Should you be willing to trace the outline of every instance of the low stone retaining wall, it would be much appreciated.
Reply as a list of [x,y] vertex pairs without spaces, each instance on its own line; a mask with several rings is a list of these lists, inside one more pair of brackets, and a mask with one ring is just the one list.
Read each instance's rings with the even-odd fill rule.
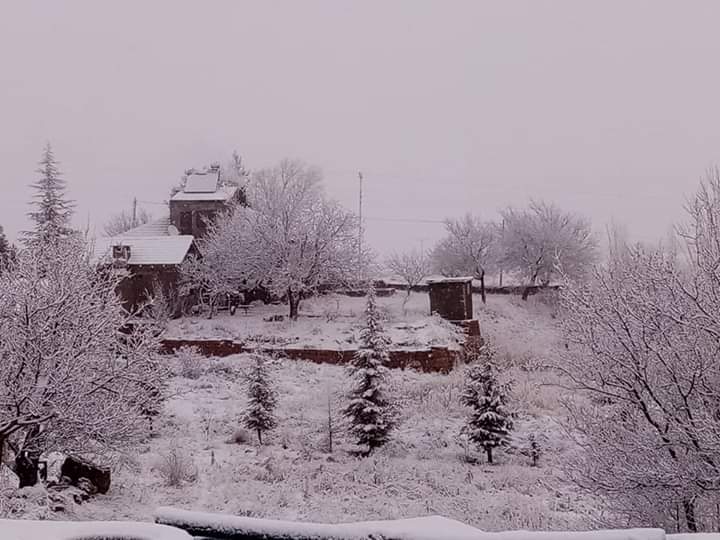
[[[349,363],[356,351],[351,349],[338,350],[305,348],[275,348],[248,346],[243,343],[230,340],[210,339],[205,340],[191,339],[164,339],[161,343],[161,352],[170,354],[183,347],[195,347],[205,356],[225,357],[235,354],[255,352],[277,354],[291,359],[330,364],[341,365]],[[410,350],[402,349],[389,351],[389,363],[387,367],[405,369],[411,368],[424,372],[450,373],[462,354],[460,350],[454,350],[444,347],[431,347],[426,349],[414,349]]]

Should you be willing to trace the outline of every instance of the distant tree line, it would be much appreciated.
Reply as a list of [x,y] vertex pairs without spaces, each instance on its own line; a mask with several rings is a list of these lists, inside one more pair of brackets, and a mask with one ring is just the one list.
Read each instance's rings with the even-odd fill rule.
[[525,209],[509,207],[501,212],[501,222],[485,221],[475,215],[467,214],[460,218],[448,218],[445,222],[445,236],[428,253],[415,250],[394,254],[387,260],[387,266],[392,272],[401,277],[408,287],[408,291],[432,273],[450,277],[469,276],[479,280],[482,303],[486,302],[486,278],[488,274],[515,273],[526,285],[522,299],[526,299],[533,285],[545,286],[564,276],[579,278],[588,273],[594,263],[598,262],[598,243],[588,220],[546,202],[532,201]]

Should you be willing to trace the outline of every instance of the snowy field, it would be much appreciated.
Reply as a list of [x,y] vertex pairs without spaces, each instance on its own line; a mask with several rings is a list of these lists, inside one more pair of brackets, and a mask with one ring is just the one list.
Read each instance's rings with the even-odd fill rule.
[[[346,380],[343,367],[277,359],[270,366],[279,394],[279,427],[268,435],[268,444],[260,448],[253,437],[239,429],[245,397],[241,374],[250,365],[247,355],[201,360],[196,374],[178,365],[177,372],[191,374],[193,379],[179,375],[170,380],[171,396],[162,414],[154,420],[155,436],[147,440],[114,474],[112,490],[63,514],[51,515],[44,505],[44,494],[38,490],[14,505],[27,518],[98,520],[131,519],[150,520],[156,507],[167,506],[244,516],[332,523],[440,515],[486,530],[535,529],[577,530],[593,527],[593,504],[563,480],[559,465],[571,450],[556,423],[560,410],[556,376],[541,367],[560,349],[550,307],[536,297],[525,303],[516,297],[490,296],[485,307],[475,298],[475,308],[482,332],[496,342],[505,374],[514,384],[513,406],[518,414],[514,448],[499,454],[497,465],[473,464],[480,456],[457,437],[466,412],[457,400],[462,384],[461,370],[445,375],[392,370],[389,391],[396,402],[399,425],[392,442],[366,460],[350,456],[339,416]],[[391,326],[431,321],[426,294],[413,294],[404,317],[401,295],[379,300]],[[232,328],[231,332],[265,332],[261,316],[237,314],[233,317],[223,314],[212,320],[196,319],[180,321],[174,328]],[[282,326],[281,336],[323,335],[324,321],[311,316],[334,305],[327,300],[305,303],[298,323],[264,323]],[[354,331],[360,321],[364,300],[342,297],[334,324]],[[161,473],[169,457],[176,457],[189,475],[177,486],[169,486]],[[538,468],[522,453],[528,433],[535,434],[545,449]],[[328,452],[328,407],[333,417],[334,452]],[[282,310],[284,306],[271,306],[267,310]]]
[[[286,305],[253,305],[246,314],[241,308],[233,316],[227,311],[221,311],[208,320],[207,315],[190,316],[171,322],[166,334],[167,338],[213,338],[232,339],[250,344],[335,349],[353,349],[357,347],[358,336],[363,323],[365,299],[333,294],[306,299],[301,303],[299,316],[296,321],[288,320],[288,309]],[[421,348],[429,346],[458,346],[458,328],[439,317],[430,315],[429,298],[427,294],[414,293],[403,308],[405,293],[399,290],[394,296],[378,299],[378,304],[386,323],[386,328],[395,348]],[[283,321],[271,321],[267,320],[281,315]]]

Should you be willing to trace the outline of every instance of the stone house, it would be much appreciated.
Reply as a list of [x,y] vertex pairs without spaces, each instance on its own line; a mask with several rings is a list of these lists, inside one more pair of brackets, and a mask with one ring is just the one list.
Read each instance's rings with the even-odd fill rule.
[[217,171],[189,175],[183,188],[172,195],[169,201],[166,215],[116,236],[96,239],[94,249],[96,260],[125,275],[117,291],[129,309],[139,305],[160,286],[167,298],[179,298],[180,265],[190,256],[196,253],[195,241],[206,234],[208,224],[234,204],[244,202],[243,191],[236,186],[221,185]]

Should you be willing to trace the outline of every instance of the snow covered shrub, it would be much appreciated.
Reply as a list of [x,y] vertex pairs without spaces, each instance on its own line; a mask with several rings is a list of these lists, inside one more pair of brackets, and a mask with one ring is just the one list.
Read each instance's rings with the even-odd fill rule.
[[250,443],[250,435],[248,431],[244,429],[236,429],[233,433],[229,441],[231,443],[242,445]]
[[[45,488],[41,485],[18,489],[10,488],[0,489],[0,519],[48,519],[52,513],[51,507],[52,503]],[[68,511],[72,509],[72,502],[67,507]]]
[[256,355],[252,366],[247,376],[247,386],[248,400],[243,420],[245,427],[257,433],[259,443],[262,444],[262,434],[277,427],[277,420],[274,413],[277,402],[277,394],[272,384],[266,364],[266,359],[262,356]]
[[173,447],[167,453],[160,456],[155,466],[155,468],[167,486],[178,487],[185,483],[192,483],[197,480],[198,470],[192,458],[184,455],[180,449]]
[[385,396],[384,380],[388,372],[386,365],[389,359],[388,350],[389,339],[384,332],[379,319],[374,288],[371,283],[367,293],[366,323],[361,335],[361,346],[354,356],[349,368],[352,386],[349,396],[349,402],[343,412],[349,423],[349,431],[360,448],[360,453],[366,455],[387,442],[393,425],[390,405]]
[[533,432],[529,432],[522,442],[520,448],[520,453],[530,459],[532,466],[537,467],[540,459],[543,453],[543,447],[541,444],[539,436]]
[[466,368],[466,379],[465,386],[461,395],[461,402],[472,409],[471,413],[462,429],[462,433],[486,452],[488,464],[493,462],[493,456],[492,452],[494,448],[507,445],[509,441],[509,435],[513,428],[512,414],[507,406],[509,391],[509,386],[500,382],[494,361],[494,352],[490,345],[486,344],[478,355],[475,362]]
[[180,376],[190,379],[198,379],[203,373],[203,366],[205,359],[201,354],[197,347],[191,347],[183,346],[175,352],[175,357],[178,362],[178,372]]
[[263,460],[255,476],[255,480],[271,483],[276,483],[283,482],[286,478],[288,474],[283,465],[278,463],[274,458],[270,456]]

